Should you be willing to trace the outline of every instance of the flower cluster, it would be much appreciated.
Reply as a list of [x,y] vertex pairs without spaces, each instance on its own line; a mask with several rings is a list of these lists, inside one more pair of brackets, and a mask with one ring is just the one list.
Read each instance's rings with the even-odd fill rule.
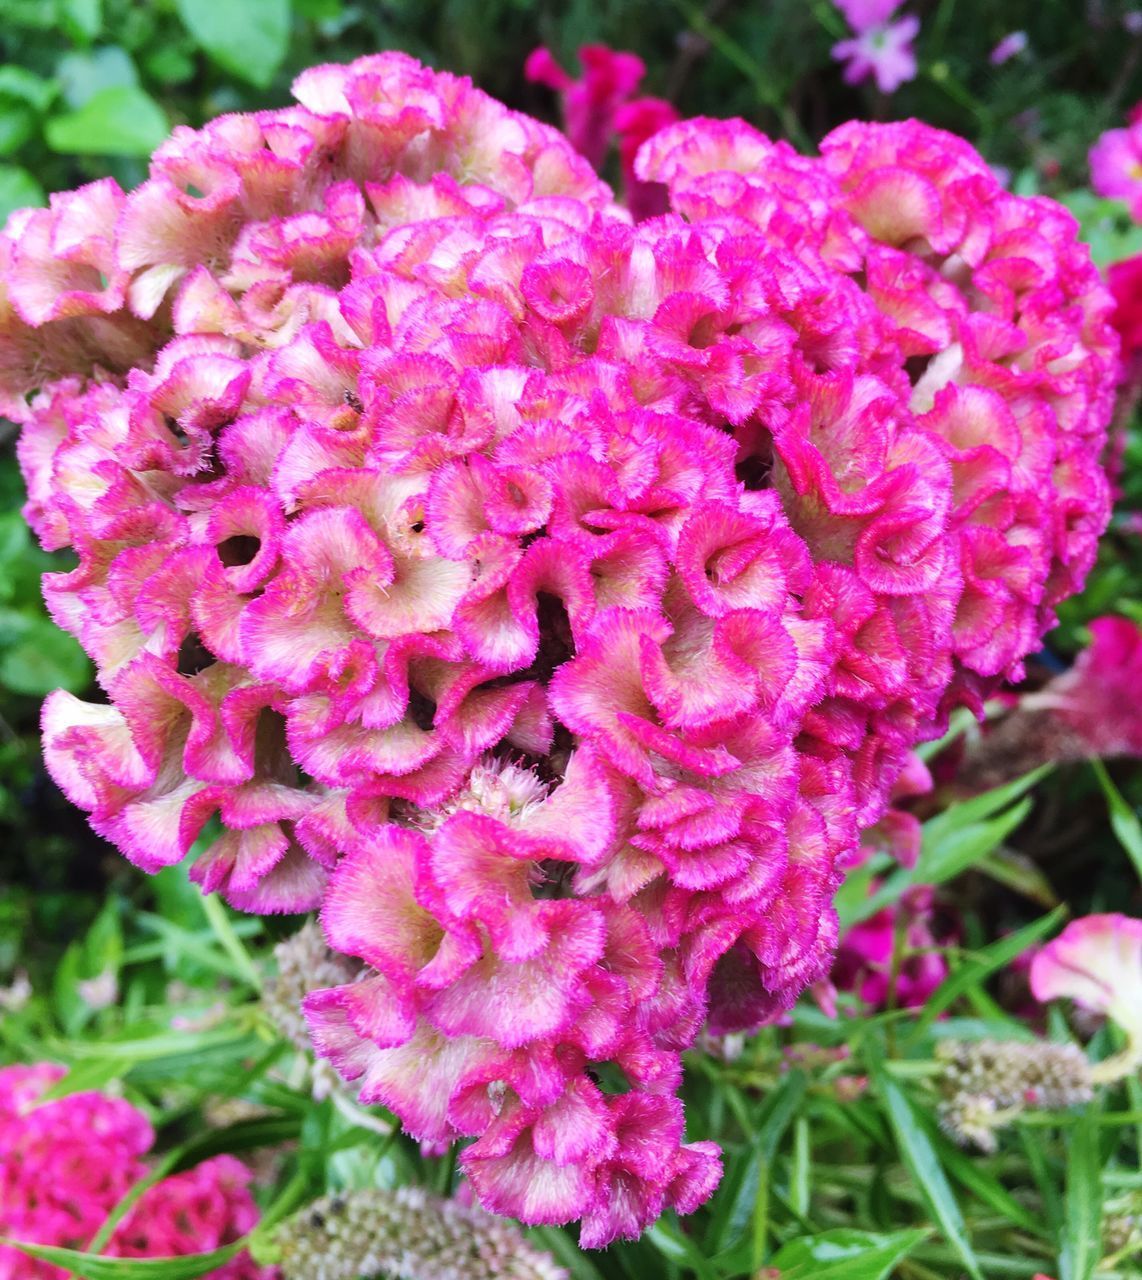
[[997,1147],[997,1132],[1027,1109],[1060,1110],[1087,1102],[1093,1097],[1093,1076],[1086,1058],[1078,1046],[1037,1041],[968,1041],[942,1040],[936,1050],[942,1067],[939,1083],[942,1095],[938,1110],[941,1127],[960,1143],[993,1153]]
[[823,161],[800,158],[738,124],[672,125],[640,152],[640,177],[668,185],[678,212],[635,225],[559,135],[397,54],[304,73],[296,107],[175,132],[137,192],[97,183],[10,223],[0,364],[29,488],[28,515],[47,547],[73,546],[79,565],[45,585],[52,612],[96,660],[106,703],[53,695],[43,713],[48,767],[96,828],[147,871],[177,862],[210,829],[191,876],[246,911],[320,911],[325,936],[353,976],[309,994],[305,1009],[317,1051],[432,1146],[471,1136],[460,1163],[483,1206],[537,1224],[581,1219],[584,1246],[635,1235],[669,1206],[691,1212],[719,1178],[717,1149],[684,1137],[680,1057],[704,1024],[714,1036],[757,1027],[827,974],[837,929],[831,894],[919,739],[948,708],[1018,667],[1090,561],[1107,502],[1097,465],[1115,356],[1104,295],[1061,210],[1004,195],[967,145],[917,125],[848,128],[830,138]]
[[285,1280],[349,1280],[383,1275],[397,1280],[567,1280],[567,1272],[549,1256],[533,1248],[514,1226],[458,1201],[441,1199],[419,1187],[407,1186],[392,1190],[373,1188],[349,1191],[319,1200],[281,1225],[275,1232],[271,1248]]
[[[860,413],[861,431],[795,431],[802,443],[796,452],[774,431],[775,477],[793,526],[821,560],[837,557],[838,524],[883,528],[897,503],[908,509],[907,534],[880,551],[878,569],[892,567],[891,584],[852,558],[870,590],[899,604],[923,592],[936,637],[942,603],[951,610],[952,689],[975,702],[994,677],[1021,678],[1023,658],[1055,620],[1053,606],[1078,588],[1091,564],[1107,515],[1107,483],[1099,461],[1117,373],[1117,343],[1108,322],[1111,304],[1069,215],[1049,200],[1011,196],[965,141],[913,121],[887,125],[846,124],[824,139],[821,162],[808,161],[739,122],[692,121],[663,130],[641,153],[640,174],[668,182],[675,208],[688,217],[745,219],[807,260],[817,256],[860,296],[844,308],[850,316],[869,303],[884,325],[877,334],[893,353],[873,352],[864,369],[898,389],[903,374],[908,410],[874,432],[872,411]],[[891,500],[887,491],[903,470],[929,480],[923,512],[949,535],[929,545],[914,493]],[[842,442],[852,457],[831,487],[828,449]],[[827,348],[817,356],[826,368],[840,364],[844,356]],[[738,428],[740,454],[754,448]],[[886,499],[874,507],[869,496],[879,486]],[[904,440],[892,451],[894,424]],[[950,491],[937,484],[950,471]],[[896,626],[907,651],[908,630]]]
[[[63,1068],[47,1063],[0,1069],[0,1235],[26,1243],[85,1249],[124,1194],[148,1171],[144,1157],[155,1137],[144,1114],[125,1101],[97,1092],[79,1092],[43,1102],[41,1096],[67,1074]],[[104,1252],[113,1257],[166,1258],[211,1251],[239,1239],[253,1228],[259,1215],[248,1189],[250,1171],[230,1156],[220,1156],[152,1185],[116,1227]],[[0,1275],[4,1280],[53,1280],[66,1274],[60,1268],[29,1258],[13,1247],[1,1246]],[[218,1280],[268,1280],[272,1273],[243,1254],[208,1274]]]

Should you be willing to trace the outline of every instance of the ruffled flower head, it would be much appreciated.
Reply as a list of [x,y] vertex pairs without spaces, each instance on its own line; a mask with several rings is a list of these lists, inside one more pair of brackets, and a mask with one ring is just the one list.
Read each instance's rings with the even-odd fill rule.
[[639,151],[639,177],[668,186],[677,212],[635,225],[561,135],[397,54],[301,75],[296,106],[176,132],[137,191],[83,188],[33,224],[19,214],[0,245],[22,268],[5,276],[13,308],[0,322],[0,383],[21,422],[29,517],[46,546],[75,548],[77,568],[47,579],[50,608],[96,660],[104,701],[53,694],[43,712],[48,768],[97,829],[145,871],[179,862],[213,819],[191,876],[244,911],[320,911],[325,938],[352,975],[309,993],[304,1008],[318,1053],[432,1147],[468,1138],[460,1165],[483,1207],[533,1223],[580,1222],[585,1247],[636,1235],[669,1206],[688,1214],[710,1195],[720,1173],[718,1150],[684,1128],[680,1056],[698,1036],[755,1029],[828,973],[838,927],[831,896],[919,739],[934,732],[947,706],[1015,670],[1089,562],[1107,503],[1096,477],[1114,356],[1097,278],[1056,206],[1003,196],[970,147],[916,126],[855,127],[832,136],[824,160],[802,159],[736,123],[670,125]]

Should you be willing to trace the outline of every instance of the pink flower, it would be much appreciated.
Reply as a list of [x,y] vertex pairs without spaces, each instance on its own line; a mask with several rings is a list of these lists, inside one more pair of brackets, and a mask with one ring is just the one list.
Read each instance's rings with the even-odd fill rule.
[[1107,284],[1116,304],[1112,322],[1121,339],[1123,360],[1130,377],[1137,378],[1139,358],[1142,353],[1142,253],[1124,260],[1111,264],[1107,271]]
[[872,29],[884,26],[901,5],[904,0],[835,0],[836,5],[853,31],[859,35]]
[[1032,960],[1030,974],[1032,994],[1041,1002],[1063,998],[1073,999],[1084,1008],[1107,1016],[1125,1032],[1128,1042],[1124,1051],[1094,1067],[1095,1079],[1112,1080],[1131,1074],[1142,1061],[1142,921],[1117,914],[1088,916],[1071,922],[1056,939],[1042,948]]
[[919,18],[909,15],[895,22],[857,29],[856,37],[836,43],[831,52],[833,59],[847,64],[843,77],[846,83],[856,84],[873,75],[880,92],[892,94],[904,83],[913,79],[918,71],[912,44],[920,29]]
[[[934,932],[934,892],[929,886],[915,886],[893,907],[884,909],[849,930],[842,936],[831,978],[838,989],[852,992],[870,1009],[884,1008],[891,992],[897,1008],[920,1008],[948,975],[947,962],[937,949],[951,940],[945,932]],[[902,937],[901,962],[893,982],[893,958],[899,933]]]
[[[96,1092],[72,1093],[44,1103],[40,1096],[65,1076],[65,1070],[50,1063],[0,1069],[0,1234],[25,1242],[84,1250],[124,1194],[148,1170],[143,1158],[155,1137],[146,1116],[125,1101]],[[220,1156],[153,1185],[115,1230],[105,1252],[118,1257],[172,1257],[213,1250],[240,1238],[255,1226],[259,1215],[248,1189],[251,1174],[232,1157]],[[58,1268],[29,1258],[12,1247],[0,1247],[0,1275],[7,1280],[51,1280],[66,1274]],[[272,1272],[256,1266],[244,1252],[223,1267],[208,1273],[218,1280],[272,1280]]]
[[[96,660],[105,702],[52,695],[42,721],[48,768],[96,828],[148,872],[181,861],[211,823],[190,874],[243,911],[320,911],[326,938],[356,977],[308,993],[304,1008],[317,1052],[432,1149],[470,1137],[461,1159],[481,1204],[538,1224],[580,1220],[585,1245],[638,1235],[667,1207],[692,1212],[719,1178],[717,1151],[683,1128],[680,1057],[699,1035],[753,1031],[829,974],[839,926],[831,898],[911,758],[957,700],[975,704],[1032,649],[1089,564],[1108,504],[1098,468],[1116,363],[1105,292],[1061,210],[1006,194],[967,144],[915,124],[842,128],[809,160],[735,122],[671,123],[641,143],[634,176],[667,187],[675,211],[634,225],[564,138],[456,80],[389,53],[302,74],[293,107],[175,132],[137,192],[91,200],[90,244],[68,249],[77,271],[32,273],[32,310],[0,312],[0,388],[21,414],[29,515],[46,546],[73,548],[76,568],[47,580],[49,607]],[[16,217],[0,254],[45,261],[66,205],[45,226]],[[612,67],[594,105],[633,91],[632,74]],[[916,830],[887,817],[881,835],[909,858]]]
[[1136,694],[1142,674],[1142,629],[1130,619],[1110,615],[1090,622],[1091,642],[1068,671],[1050,681],[1040,692],[1024,699],[1024,705],[1045,710],[1064,724],[1076,738],[1075,749],[1087,755],[1105,757],[1142,755],[1142,722],[1136,708]]
[[632,53],[615,51],[603,45],[585,45],[578,52],[583,74],[579,80],[573,79],[557,62],[549,50],[543,47],[538,48],[528,57],[524,71],[526,78],[562,94],[565,131],[573,147],[597,168],[603,164],[614,131],[616,113],[634,94],[646,71],[644,62]]
[[1008,33],[998,42],[989,55],[989,61],[993,66],[998,66],[1025,51],[1028,45],[1028,37],[1026,32],[1021,30]]
[[613,142],[617,142],[626,206],[637,221],[664,213],[667,206],[666,193],[661,184],[641,183],[634,174],[634,158],[643,142],[679,117],[672,105],[663,99],[650,97],[632,99],[645,73],[645,64],[633,54],[616,52],[604,46],[585,46],[578,52],[584,75],[576,82],[559,66],[547,48],[538,48],[530,55],[525,66],[525,77],[561,93],[564,129],[573,146],[597,168],[601,168]]
[[1132,119],[1127,128],[1112,129],[1103,133],[1090,150],[1091,185],[1096,193],[1105,197],[1124,200],[1129,205],[1132,216],[1137,220],[1142,216],[1142,122]]

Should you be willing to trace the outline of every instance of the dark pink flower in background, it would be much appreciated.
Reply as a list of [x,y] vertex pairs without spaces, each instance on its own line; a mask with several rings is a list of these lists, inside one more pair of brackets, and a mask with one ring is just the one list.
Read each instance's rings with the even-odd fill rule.
[[669,205],[663,184],[641,182],[634,173],[634,159],[641,145],[661,128],[678,120],[678,113],[667,100],[653,97],[632,98],[645,74],[645,66],[636,55],[599,46],[584,46],[578,51],[583,75],[575,81],[543,46],[532,52],[525,65],[525,77],[561,93],[564,130],[571,144],[597,168],[603,167],[613,144],[617,143],[624,202],[636,221],[664,213]]
[[580,48],[578,54],[582,70],[580,78],[575,79],[561,67],[549,50],[543,46],[534,50],[525,63],[524,74],[528,80],[548,87],[561,95],[564,129],[573,147],[597,168],[602,167],[615,132],[615,117],[619,108],[633,97],[646,72],[645,63],[636,54],[612,50],[604,45],[587,45]]
[[678,120],[678,113],[670,103],[660,98],[644,97],[625,104],[616,112],[614,124],[617,137],[620,167],[623,183],[624,202],[636,221],[666,213],[669,202],[665,184],[641,182],[634,171],[636,155],[642,144],[666,126]]
[[[920,1008],[948,975],[948,963],[939,950],[954,940],[954,935],[938,927],[934,889],[929,886],[912,886],[895,906],[885,908],[843,934],[831,976],[836,989],[853,993],[870,1009],[884,1008],[892,995],[896,1007]],[[893,964],[899,936],[900,965],[893,981]],[[873,882],[870,893],[880,886]]]
[[[148,1171],[147,1156],[155,1135],[146,1115],[124,1100],[94,1091],[67,1094],[47,1102],[41,1096],[67,1075],[63,1067],[45,1063],[0,1069],[0,1235],[21,1241],[84,1250],[130,1187]],[[239,1239],[255,1226],[260,1216],[249,1190],[250,1170],[230,1156],[218,1156],[151,1186],[116,1228],[104,1252],[113,1257],[165,1258],[212,1251]],[[60,1268],[32,1259],[13,1248],[0,1245],[0,1280],[60,1280],[66,1273]],[[256,1266],[244,1252],[207,1275],[215,1280],[273,1280],[275,1271]]]
[[1123,360],[1128,372],[1128,376],[1135,377],[1142,371],[1137,368],[1138,358],[1142,353],[1142,254],[1112,264],[1107,270],[1107,285],[1116,303],[1112,321],[1121,339]]

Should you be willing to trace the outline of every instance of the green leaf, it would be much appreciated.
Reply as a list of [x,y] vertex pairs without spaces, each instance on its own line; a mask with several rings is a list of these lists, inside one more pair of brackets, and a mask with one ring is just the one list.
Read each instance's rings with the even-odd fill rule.
[[103,23],[102,0],[60,0],[60,14],[61,24],[73,37],[85,41],[91,41],[100,33]]
[[802,1237],[786,1244],[766,1264],[780,1272],[781,1280],[882,1280],[928,1236],[925,1230],[902,1231],[887,1235],[842,1228],[807,1237]]
[[49,147],[58,152],[79,155],[147,157],[169,133],[169,123],[163,110],[147,93],[137,87],[121,86],[101,90],[76,111],[46,121],[45,134]]
[[187,29],[201,47],[221,68],[263,90],[269,86],[288,49],[291,16],[289,0],[205,0],[175,0],[178,13]]
[[1120,843],[1129,856],[1140,879],[1142,879],[1142,824],[1133,808],[1128,804],[1110,777],[1102,761],[1093,758],[1090,763],[1107,801],[1111,825]]
[[82,691],[92,680],[92,670],[87,657],[74,639],[57,628],[47,619],[30,616],[26,630],[19,640],[0,655],[0,684],[18,693],[40,698],[60,686],[75,692]]
[[745,1236],[768,1195],[768,1170],[782,1138],[801,1105],[806,1093],[808,1081],[804,1072],[792,1071],[767,1097],[759,1120],[756,1136],[745,1152],[732,1163],[715,1201],[713,1219],[707,1238],[711,1252],[723,1252],[736,1246]]
[[0,97],[20,102],[39,112],[47,109],[58,90],[56,83],[15,64],[0,66]]
[[850,928],[896,902],[912,884],[941,884],[986,859],[1026,817],[1030,807],[1030,800],[1019,802],[1021,797],[1051,769],[1046,764],[1009,783],[951,806],[924,824],[922,850],[916,866],[911,869],[901,868],[890,875],[876,893],[857,903],[844,898],[839,912],[842,930]]
[[66,54],[57,62],[56,73],[65,104],[72,109],[80,108],[105,89],[140,86],[138,72],[129,53],[119,45],[105,45],[88,51],[74,51]]
[[941,1135],[937,1135],[934,1142],[944,1168],[958,1183],[991,1209],[1034,1236],[1044,1236],[1049,1227],[1043,1217],[1035,1215],[1017,1201],[979,1159],[974,1159],[966,1155]]
[[43,205],[46,201],[45,193],[37,180],[26,170],[17,166],[7,165],[0,165],[0,223],[4,222],[14,210],[22,207]]
[[194,1280],[222,1266],[246,1247],[244,1239],[210,1252],[174,1258],[117,1259],[58,1247],[22,1243],[14,1239],[0,1237],[0,1243],[11,1246],[28,1256],[54,1264],[89,1280]]
[[1065,1202],[1060,1234],[1059,1280],[1089,1280],[1102,1256],[1101,1239],[1102,1196],[1098,1128],[1098,1108],[1092,1102],[1070,1131],[1067,1152]]
[[878,1095],[883,1102],[902,1160],[910,1172],[917,1189],[948,1243],[955,1251],[974,1280],[984,1279],[967,1234],[964,1219],[933,1145],[923,1127],[918,1121],[906,1096],[884,1068],[883,1062],[874,1059],[870,1064]]

